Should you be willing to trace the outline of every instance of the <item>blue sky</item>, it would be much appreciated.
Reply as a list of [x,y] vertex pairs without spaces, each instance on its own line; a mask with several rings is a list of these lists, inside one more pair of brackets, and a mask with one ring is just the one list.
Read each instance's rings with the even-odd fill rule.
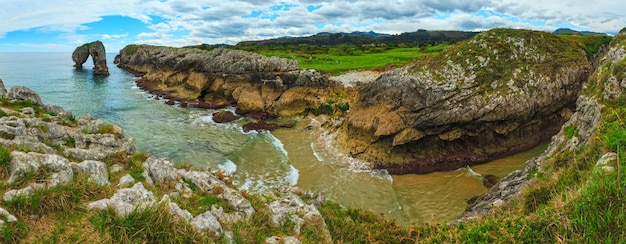
[[21,0],[0,0],[0,52],[71,52],[77,45],[101,39],[109,52],[116,52],[127,44],[141,43],[157,45],[176,46],[194,45],[202,43],[214,44],[219,43],[235,44],[239,41],[264,39],[287,36],[304,36],[322,32],[372,31],[391,34],[414,31],[418,29],[437,30],[465,30],[470,31],[485,30],[498,27],[519,28],[551,31],[561,27],[602,32],[614,34],[626,25],[626,4],[611,0],[589,1],[519,0],[447,0],[443,1],[429,0],[390,0],[366,1],[362,0],[344,1],[333,0],[321,1],[302,0],[284,1],[235,0],[229,1],[199,0]]

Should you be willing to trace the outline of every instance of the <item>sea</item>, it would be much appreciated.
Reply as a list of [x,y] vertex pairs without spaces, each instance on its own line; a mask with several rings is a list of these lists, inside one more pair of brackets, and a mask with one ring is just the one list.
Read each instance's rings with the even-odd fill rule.
[[302,190],[319,193],[347,207],[371,209],[403,225],[418,225],[426,223],[444,223],[458,218],[466,207],[465,199],[488,190],[482,185],[481,175],[491,174],[502,177],[515,170],[523,168],[525,161],[540,154],[548,145],[543,144],[529,151],[474,167],[422,175],[389,175],[385,170],[369,170],[363,163],[341,154],[334,144],[332,136],[321,131],[306,129],[320,124],[321,118],[304,118],[293,128],[280,129],[272,132],[243,132],[242,125],[252,120],[245,118],[225,124],[213,123],[212,115],[216,110],[185,108],[169,105],[137,87],[135,83],[138,77],[118,68],[112,63],[116,53],[106,53],[110,76],[104,77],[93,75],[91,58],[80,68],[74,68],[71,53],[53,53],[15,52],[0,54],[0,78],[7,89],[13,86],[25,86],[37,92],[44,103],[58,105],[72,112],[76,118],[87,115],[121,126],[127,136],[135,137],[138,150],[145,151],[154,156],[171,158],[175,162],[213,171],[220,170],[232,176],[234,184],[241,189],[261,194],[284,185],[296,186]]

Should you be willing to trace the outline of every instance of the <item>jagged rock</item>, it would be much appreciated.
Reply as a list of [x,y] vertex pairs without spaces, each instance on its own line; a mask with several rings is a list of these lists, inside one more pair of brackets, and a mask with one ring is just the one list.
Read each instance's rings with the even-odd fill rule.
[[218,219],[220,223],[224,223],[235,224],[240,222],[245,219],[245,216],[240,212],[230,213],[226,213],[222,207],[216,207],[216,205],[212,205],[211,208],[210,212]]
[[171,201],[168,195],[164,195],[159,203],[163,203],[167,204],[169,208],[169,212],[173,215],[178,217],[187,222],[188,222],[192,221],[193,217],[191,213],[189,211],[181,209],[176,203],[172,202]]
[[238,108],[245,113],[266,113],[273,116],[289,116],[303,113],[308,108],[316,109],[336,92],[340,88],[337,82],[329,80],[327,75],[322,74],[314,70],[301,70],[296,62],[281,58],[274,57],[270,58],[254,53],[237,50],[218,48],[208,52],[194,49],[180,49],[164,47],[156,47],[144,45],[129,45],[120,51],[116,58],[119,67],[142,76],[137,82],[138,86],[155,94],[166,94],[168,98],[196,103],[201,107],[216,108],[237,104]]
[[238,212],[244,213],[246,218],[250,217],[256,212],[252,206],[249,200],[242,196],[241,192],[229,187],[222,181],[212,174],[208,172],[189,171],[183,170],[179,170],[179,175],[180,175],[190,181],[203,191],[210,192],[222,197],[229,206],[234,210]]
[[103,162],[91,160],[86,160],[82,162],[77,164],[72,162],[72,168],[81,172],[88,177],[88,181],[93,182],[97,184],[102,186],[109,185],[108,174],[108,170],[107,165]]
[[[283,197],[270,203],[268,207],[270,214],[271,225],[278,226],[289,223],[294,225],[294,233],[299,234],[301,233],[301,227],[306,224],[319,225],[326,227],[325,220],[315,206],[303,202],[301,198],[289,190],[282,190]],[[330,233],[318,233],[321,235],[325,236],[325,238],[330,239]]]
[[146,172],[148,177],[145,178],[150,178],[153,183],[158,184],[162,184],[166,182],[178,180],[178,174],[173,162],[169,159],[159,158],[152,156],[145,160],[143,164],[144,172]]
[[74,67],[78,68],[82,68],[82,64],[86,62],[89,56],[91,56],[94,64],[94,75],[103,75],[108,76],[109,74],[108,68],[106,62],[106,52],[103,43],[99,41],[89,43],[85,44],[76,48],[72,54],[72,59],[75,63]]
[[301,243],[296,237],[292,236],[285,236],[281,237],[277,236],[273,236],[265,239],[265,244],[299,244]]
[[62,107],[55,105],[46,105],[42,108],[47,112],[52,113],[56,114],[56,115],[69,120],[69,119],[73,119],[73,113],[69,111],[64,110]]
[[1,78],[0,81],[0,98],[6,98],[8,95],[7,91]]
[[15,86],[11,87],[8,93],[8,99],[15,100],[28,100],[32,101],[34,105],[44,106],[43,105],[43,104],[40,97],[37,93],[30,89],[26,87],[22,86]]
[[[557,133],[570,114],[565,112],[572,109],[576,98],[592,70],[591,62],[587,60],[584,50],[576,44],[549,33],[532,31],[495,29],[481,33],[464,43],[452,46],[439,54],[430,58],[417,60],[413,64],[381,75],[376,81],[365,84],[359,89],[356,101],[352,105],[344,122],[338,129],[336,139],[345,154],[370,163],[371,168],[382,168],[393,174],[416,173],[426,173],[439,170],[453,170],[464,166],[485,162],[529,149]],[[555,45],[562,49],[559,53],[549,52]]]
[[73,171],[69,162],[66,158],[53,154],[43,154],[32,152],[26,153],[19,151],[11,151],[10,176],[6,183],[10,184],[22,179],[24,177],[29,173],[39,170],[43,170],[51,172],[45,181],[47,188],[69,183],[73,178]]
[[197,231],[202,232],[208,232],[216,236],[219,236],[222,232],[222,227],[221,225],[215,216],[209,211],[206,212],[197,216],[192,219],[191,224]]
[[136,209],[142,209],[153,206],[157,203],[153,193],[145,189],[142,183],[138,182],[133,187],[120,189],[109,199],[103,199],[89,203],[87,207],[90,210],[96,209],[100,210],[104,210],[108,208],[112,208],[121,216],[125,216],[127,215]]
[[118,187],[126,187],[131,185],[135,183],[135,179],[129,174],[127,174],[123,176],[119,179]]
[[117,153],[123,152],[129,155],[134,153],[136,150],[134,137],[119,139],[113,134],[89,134],[77,133],[75,138],[75,144],[76,148],[65,148],[64,153],[72,157],[84,160],[103,160]]

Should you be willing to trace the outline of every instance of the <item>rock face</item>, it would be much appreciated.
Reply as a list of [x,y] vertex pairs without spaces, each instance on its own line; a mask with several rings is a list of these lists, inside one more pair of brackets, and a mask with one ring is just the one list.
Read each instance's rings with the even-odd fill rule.
[[[524,186],[528,184],[531,172],[539,170],[545,162],[558,153],[573,150],[590,142],[595,135],[597,129],[602,119],[602,106],[599,100],[605,100],[605,102],[613,102],[621,96],[626,91],[626,73],[623,69],[626,65],[626,29],[623,29],[618,35],[614,37],[604,57],[600,61],[594,72],[587,81],[585,94],[589,93],[593,95],[583,95],[578,97],[575,112],[563,126],[559,133],[553,136],[549,145],[542,155],[526,162],[524,169],[515,171],[504,178],[487,192],[468,200],[468,206],[459,221],[489,212],[493,209],[499,207],[522,192]],[[596,163],[596,168],[609,172],[614,170],[612,165],[616,160],[617,154],[610,152],[603,155]],[[565,129],[569,127],[576,130],[575,135],[565,136]],[[607,70],[611,72],[605,74]]]
[[142,45],[130,45],[121,50],[115,61],[119,67],[143,76],[137,83],[143,88],[157,94],[183,101],[187,101],[190,106],[217,108],[237,104],[238,112],[245,113],[261,113],[273,116],[289,116],[302,113],[308,108],[318,108],[321,104],[326,103],[328,98],[336,94],[336,82],[330,81],[327,76],[313,70],[300,70],[297,62],[274,57],[270,58],[254,53],[220,48],[209,51],[187,48],[180,48],[158,47]]
[[575,44],[548,33],[531,31],[497,29],[482,33],[467,41],[453,46],[436,55],[416,62],[409,66],[383,75],[374,82],[366,84],[360,91],[356,102],[352,105],[345,121],[338,131],[337,140],[347,154],[371,163],[371,167],[387,169],[391,174],[426,173],[439,170],[450,170],[487,161],[528,149],[548,139],[559,131],[560,127],[571,115],[575,100],[584,82],[592,71],[592,66],[583,49]]
[[74,67],[78,68],[82,68],[82,66],[87,60],[89,56],[91,56],[94,64],[94,75],[102,75],[107,76],[110,74],[106,63],[106,52],[103,43],[99,41],[89,43],[85,44],[76,48],[72,54],[72,58],[75,63]]

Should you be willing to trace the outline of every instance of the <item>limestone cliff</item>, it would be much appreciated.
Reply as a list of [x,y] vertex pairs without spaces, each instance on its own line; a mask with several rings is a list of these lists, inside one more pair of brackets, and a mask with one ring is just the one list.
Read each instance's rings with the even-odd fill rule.
[[72,58],[75,63],[74,67],[78,68],[82,68],[82,64],[83,65],[90,55],[94,64],[94,75],[102,75],[109,76],[109,71],[106,62],[106,52],[103,43],[99,41],[89,43],[85,44],[76,48],[72,54]]
[[[624,28],[611,42],[604,56],[600,59],[597,67],[585,84],[583,94],[578,97],[575,112],[563,126],[559,133],[552,137],[550,144],[543,154],[527,162],[525,167],[510,174],[504,178],[487,192],[468,200],[468,207],[459,221],[489,212],[493,209],[501,207],[507,201],[520,195],[529,182],[533,181],[533,172],[543,171],[558,158],[563,158],[563,154],[577,150],[583,147],[595,144],[601,144],[610,136],[605,133],[611,126],[607,126],[607,121],[618,120],[621,124],[621,119],[614,109],[623,107],[624,95],[626,88],[626,28]],[[607,166],[607,162],[611,161],[615,162],[617,153],[612,152],[616,148],[611,148],[607,151],[598,151],[598,160],[595,167],[611,171]]]
[[323,103],[335,92],[336,86],[327,76],[313,70],[301,70],[297,62],[274,57],[270,58],[254,53],[220,48],[209,51],[185,48],[158,47],[145,45],[130,45],[122,49],[114,62],[120,67],[143,76],[138,84],[149,91],[179,100],[195,103],[199,106],[216,108],[236,104],[240,113],[262,113],[272,116],[289,116],[302,113],[308,108],[317,108]]
[[573,113],[574,104],[584,82],[593,70],[582,46],[545,32],[502,29],[495,29],[480,34],[469,40],[450,47],[438,55],[417,61],[409,66],[383,75],[376,81],[368,84],[358,92],[358,98],[338,132],[337,138],[346,153],[369,162],[375,168],[383,168],[394,174],[411,173],[424,173],[440,170],[450,170],[526,150],[550,138]]

